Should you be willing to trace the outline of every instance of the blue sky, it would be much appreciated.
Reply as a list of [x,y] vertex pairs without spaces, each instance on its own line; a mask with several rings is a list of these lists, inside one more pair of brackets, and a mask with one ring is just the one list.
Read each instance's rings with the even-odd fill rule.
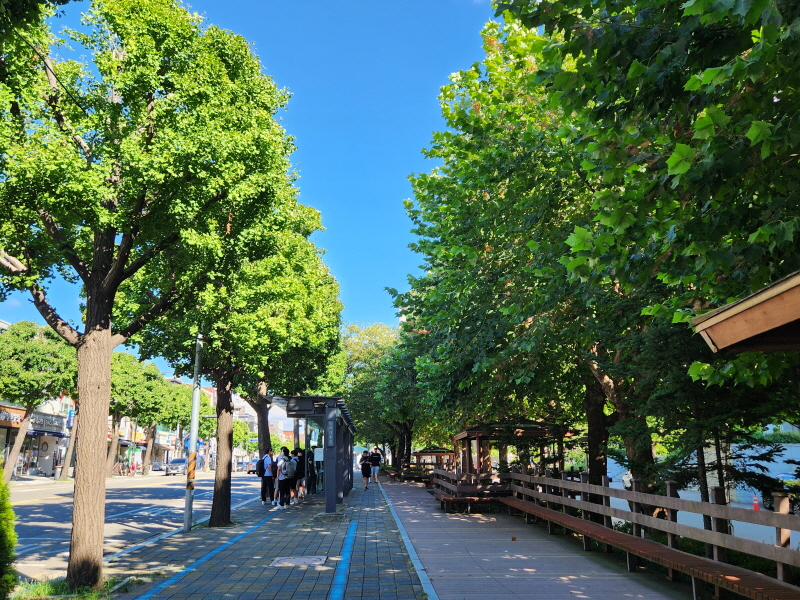
[[[297,150],[291,159],[298,170],[301,201],[320,210],[326,230],[313,238],[326,251],[325,260],[340,283],[345,322],[398,322],[385,287],[407,290],[406,275],[417,272],[421,259],[406,248],[413,236],[401,202],[411,196],[408,174],[432,169],[435,165],[421,156],[421,149],[428,145],[433,131],[443,128],[437,96],[451,73],[468,67],[482,57],[481,27],[493,16],[489,0],[405,0],[401,1],[299,0],[191,1],[191,9],[205,16],[209,22],[231,30],[252,42],[266,72],[294,95],[281,117],[286,130],[296,138]],[[0,319],[12,322],[25,319],[43,322],[25,295],[19,293],[0,305]],[[52,289],[54,303],[66,319],[79,320],[77,289],[61,284]],[[68,4],[65,22],[72,23],[76,12],[88,8],[88,1]]]

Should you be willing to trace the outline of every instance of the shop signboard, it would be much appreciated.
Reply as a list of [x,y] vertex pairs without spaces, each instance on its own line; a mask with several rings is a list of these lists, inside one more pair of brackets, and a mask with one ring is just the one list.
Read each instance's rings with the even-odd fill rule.
[[59,415],[53,415],[35,412],[31,417],[30,429],[46,432],[63,433],[66,422],[66,417]]
[[16,428],[20,427],[25,414],[25,410],[12,407],[0,406],[0,427]]

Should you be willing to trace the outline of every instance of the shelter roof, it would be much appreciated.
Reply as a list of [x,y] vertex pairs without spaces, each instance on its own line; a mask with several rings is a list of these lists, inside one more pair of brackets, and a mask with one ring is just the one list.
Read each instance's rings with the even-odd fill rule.
[[311,396],[291,396],[287,397],[279,396],[272,396],[271,401],[275,404],[284,407],[288,418],[320,418],[325,416],[325,410],[328,406],[337,408],[349,429],[354,433],[357,431],[351,415],[344,401],[339,397]]
[[[473,439],[478,437],[492,439],[498,439],[509,436],[524,438],[533,438],[554,439],[561,436],[556,434],[563,429],[547,422],[525,419],[516,419],[505,421],[499,421],[491,423],[483,424],[468,428],[454,436],[454,440]],[[570,437],[575,434],[568,431],[562,437]]]
[[760,350],[765,351],[800,351],[800,272],[796,272],[742,299],[694,318],[691,323],[713,351],[736,352]]
[[411,453],[414,455],[431,454],[429,455],[438,454],[455,454],[454,450],[438,447],[431,446]]

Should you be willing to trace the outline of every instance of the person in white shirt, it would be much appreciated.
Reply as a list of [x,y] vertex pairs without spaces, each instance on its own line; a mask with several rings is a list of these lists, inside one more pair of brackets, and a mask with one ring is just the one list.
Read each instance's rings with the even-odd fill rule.
[[284,474],[283,463],[290,461],[289,450],[285,446],[281,448],[281,452],[277,461],[277,473],[279,496],[279,506],[275,508],[283,509],[290,505],[290,478]]
[[275,487],[274,482],[275,462],[273,456],[273,452],[271,449],[263,456],[262,460],[264,465],[264,473],[261,479],[261,499],[262,505],[266,505],[267,501],[268,497],[272,505],[278,504],[275,498]]

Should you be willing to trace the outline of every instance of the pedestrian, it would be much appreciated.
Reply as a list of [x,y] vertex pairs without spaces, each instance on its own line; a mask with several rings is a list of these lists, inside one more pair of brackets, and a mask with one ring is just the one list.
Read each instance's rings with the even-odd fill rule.
[[299,463],[298,454],[299,450],[296,447],[291,453],[290,460],[292,463],[294,470],[293,474],[290,478],[289,482],[290,494],[290,504],[298,504],[298,498],[297,485],[299,470]]
[[261,465],[257,464],[256,471],[261,477],[261,499],[262,505],[266,505],[268,497],[272,506],[278,502],[274,499],[275,493],[274,475],[275,469],[275,463],[272,449],[269,449],[265,454],[260,461]]
[[296,483],[297,499],[306,499],[306,470],[307,464],[304,450],[300,448],[296,448],[297,458]]
[[367,491],[368,489],[368,485],[372,471],[372,464],[368,450],[364,450],[359,463],[364,481],[364,490]]
[[371,470],[373,483],[378,483],[378,475],[383,456],[378,447],[374,445],[373,451],[370,455],[370,459],[372,467]]
[[284,446],[281,449],[277,464],[279,499],[279,504],[277,508],[284,509],[290,505],[290,484],[294,474],[290,464],[290,454],[288,448]]

